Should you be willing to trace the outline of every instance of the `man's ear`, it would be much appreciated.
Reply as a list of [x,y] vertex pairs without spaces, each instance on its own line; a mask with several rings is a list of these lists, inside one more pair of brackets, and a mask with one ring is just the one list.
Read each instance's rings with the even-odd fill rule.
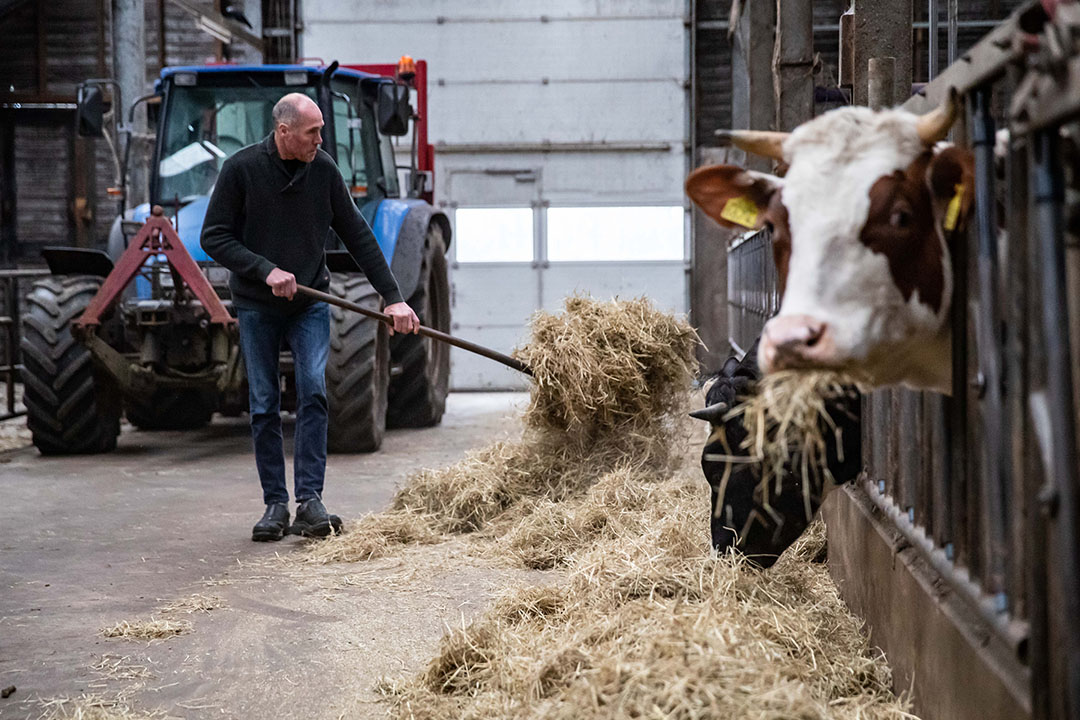
[[974,156],[969,150],[951,146],[935,153],[927,173],[927,182],[931,194],[934,210],[934,216],[944,229],[947,237],[965,229],[974,205]]
[[687,195],[707,215],[725,227],[745,229],[760,229],[763,224],[763,216],[773,193],[782,188],[782,180],[775,176],[757,172],[730,165],[719,165],[700,168],[689,175],[685,185]]

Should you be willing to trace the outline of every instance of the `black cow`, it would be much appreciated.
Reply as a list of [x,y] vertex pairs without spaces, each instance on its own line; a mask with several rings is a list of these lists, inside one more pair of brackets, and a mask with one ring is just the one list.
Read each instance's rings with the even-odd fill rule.
[[[753,394],[760,373],[756,364],[757,341],[741,360],[733,356],[727,360],[707,393],[705,408],[690,415],[711,422],[712,430],[702,454],[702,469],[711,489],[711,534],[713,547],[722,552],[731,546],[761,568],[771,567],[780,556],[806,529],[826,495],[835,485],[820,486],[814,483],[809,492],[810,513],[808,517],[798,456],[793,458],[779,483],[774,479],[761,486],[761,463],[741,463],[722,460],[718,456],[748,456],[748,451],[740,446],[748,435],[741,416],[727,420],[723,417],[744,397]],[[837,485],[853,480],[861,470],[861,451],[858,397],[846,397],[829,401],[826,406],[830,416],[841,430],[842,463],[832,429],[825,433],[827,466]],[[725,484],[722,478],[729,467],[730,473]]]

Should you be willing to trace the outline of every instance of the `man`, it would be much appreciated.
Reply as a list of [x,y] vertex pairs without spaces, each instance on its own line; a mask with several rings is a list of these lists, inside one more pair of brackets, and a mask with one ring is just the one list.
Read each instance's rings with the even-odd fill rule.
[[323,120],[318,104],[302,93],[284,95],[273,110],[274,131],[262,142],[243,148],[224,163],[207,209],[201,241],[205,252],[231,271],[230,286],[238,315],[241,345],[249,384],[249,409],[256,464],[267,510],[253,528],[253,541],[279,541],[290,524],[282,440],[278,356],[284,339],[294,357],[297,398],[294,462],[294,496],[298,505],[292,531],[306,536],[326,537],[341,520],[328,514],[322,502],[326,457],[328,407],[324,377],[329,347],[329,306],[295,294],[299,283],[326,291],[330,284],[325,259],[325,241],[332,227],[387,304],[385,312],[395,320],[392,332],[418,332],[419,320],[403,299],[372,232],[354,204],[336,165],[328,154],[320,151]]

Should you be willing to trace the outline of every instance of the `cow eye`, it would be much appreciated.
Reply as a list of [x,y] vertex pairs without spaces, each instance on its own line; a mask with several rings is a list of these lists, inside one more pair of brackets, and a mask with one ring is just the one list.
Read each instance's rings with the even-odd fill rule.
[[911,215],[905,208],[897,208],[892,213],[889,221],[891,226],[896,228],[905,229],[909,227],[911,222]]

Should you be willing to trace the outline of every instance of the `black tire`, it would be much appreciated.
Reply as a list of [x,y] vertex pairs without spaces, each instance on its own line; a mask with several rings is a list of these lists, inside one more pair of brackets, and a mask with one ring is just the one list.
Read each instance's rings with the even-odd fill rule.
[[214,411],[213,397],[208,392],[201,390],[158,390],[152,394],[149,401],[135,400],[128,398],[125,406],[127,419],[135,426],[143,430],[185,430],[194,429],[204,426],[209,422]]
[[[336,306],[331,306],[330,346],[326,372],[326,379],[329,408],[328,451],[336,453],[374,452],[379,449],[385,432],[389,375],[389,339],[387,326],[381,322]],[[336,274],[331,275],[331,294],[370,309],[380,310],[382,302],[364,275]]]
[[22,337],[20,345],[23,363],[24,400],[27,410],[27,423],[32,435],[33,444],[45,455],[101,453],[115,449],[120,429],[121,406],[118,389],[113,381],[95,368],[90,353],[71,333],[71,325],[83,312],[100,287],[101,279],[93,276],[69,275],[43,278],[33,284],[22,319]]
[[[444,414],[449,382],[450,362],[450,346],[419,335],[395,335],[391,340],[391,356],[394,367],[400,369],[391,380],[387,421],[388,427],[426,427],[438,424]],[[448,273],[442,229],[434,222],[428,230],[418,287],[408,301],[424,325],[448,333],[450,329],[450,297]]]

